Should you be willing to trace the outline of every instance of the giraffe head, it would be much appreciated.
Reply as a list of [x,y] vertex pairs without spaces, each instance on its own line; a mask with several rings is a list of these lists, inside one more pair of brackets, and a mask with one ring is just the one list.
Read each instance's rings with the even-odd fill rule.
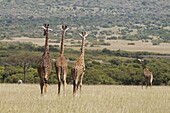
[[142,59],[138,59],[138,61],[142,64],[144,64],[144,60]]
[[44,29],[44,36],[47,35],[48,31],[52,31],[52,29],[49,29],[49,24],[43,24],[45,25],[41,27]]
[[143,70],[144,69],[146,68],[145,63],[143,59],[138,59],[138,60],[142,66]]
[[62,25],[60,29],[65,33],[69,28],[65,25]]
[[85,38],[89,35],[85,32],[83,32],[79,35],[83,38],[84,38],[85,41]]

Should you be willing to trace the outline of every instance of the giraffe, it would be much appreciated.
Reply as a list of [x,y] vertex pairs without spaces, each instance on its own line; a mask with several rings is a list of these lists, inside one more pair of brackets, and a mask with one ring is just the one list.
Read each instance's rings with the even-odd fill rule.
[[[150,72],[148,68],[145,66],[144,61],[143,59],[139,59],[137,60],[141,63],[143,70],[143,74],[145,78],[146,90],[150,83],[150,88],[152,86],[153,76],[152,72]],[[142,86],[143,88],[143,85]]]
[[81,54],[80,55],[76,62],[72,65],[71,74],[72,74],[73,82],[73,94],[75,97],[77,92],[79,85],[80,87],[80,93],[81,95],[82,84],[83,76],[85,72],[85,68],[84,57],[85,40],[85,39],[87,35],[87,33],[85,32],[81,32],[83,33],[79,35],[83,38],[82,39]]
[[44,31],[45,41],[44,52],[40,60],[39,61],[37,70],[38,72],[38,74],[40,78],[40,86],[42,96],[43,94],[43,87],[44,89],[44,93],[46,93],[47,89],[47,82],[49,77],[51,73],[52,67],[52,61],[49,53],[48,38],[48,31],[51,30],[52,32],[52,29],[49,29],[49,24],[43,24],[45,25],[41,27],[45,30]]
[[60,92],[61,82],[63,82],[64,95],[66,95],[66,88],[67,82],[66,84],[67,71],[67,67],[68,65],[66,57],[64,55],[64,40],[65,34],[68,29],[67,26],[63,25],[62,25],[61,29],[62,31],[62,35],[61,44],[60,53],[58,57],[57,56],[55,65],[57,77],[58,83],[58,95],[60,95]]

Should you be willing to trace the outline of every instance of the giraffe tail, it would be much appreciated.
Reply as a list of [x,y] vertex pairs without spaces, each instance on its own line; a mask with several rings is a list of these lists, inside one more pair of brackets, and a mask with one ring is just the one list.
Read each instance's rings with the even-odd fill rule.
[[73,80],[77,79],[76,78],[76,69],[72,69],[71,72]]
[[64,75],[64,68],[62,67],[60,67],[61,77],[61,81],[64,82],[64,77],[63,79]]
[[44,77],[44,81],[43,82],[47,84],[49,84],[48,80]]

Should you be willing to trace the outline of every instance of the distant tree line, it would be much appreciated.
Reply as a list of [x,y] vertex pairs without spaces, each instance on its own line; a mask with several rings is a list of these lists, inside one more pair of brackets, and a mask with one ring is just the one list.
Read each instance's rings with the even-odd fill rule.
[[[157,54],[148,52],[129,52],[120,50],[116,51],[112,51],[107,49],[101,50],[86,50],[85,53],[86,72],[85,73],[83,82],[86,84],[101,84],[134,85],[140,85],[143,78],[143,73],[142,68],[137,59],[138,58],[143,55],[161,55]],[[37,47],[30,43],[23,44],[17,43],[6,44],[2,44],[4,49],[0,48],[0,83],[17,83],[17,81],[21,79],[26,83],[39,83],[39,78],[37,72],[37,63],[43,52],[43,47]],[[170,69],[169,67],[170,63],[170,59],[158,58],[145,58],[145,62],[147,67],[153,72],[154,77],[153,84],[156,85],[170,85]],[[71,71],[70,73],[71,65],[76,59],[80,52],[75,50],[70,49],[66,49],[65,53],[67,58],[69,62],[68,71],[68,75],[67,80],[69,84],[72,84]],[[52,56],[54,62],[57,55],[58,55],[58,51],[55,46],[50,46],[50,53]],[[53,65],[52,75],[50,76],[49,83],[51,84],[55,84],[57,83],[55,70]]]

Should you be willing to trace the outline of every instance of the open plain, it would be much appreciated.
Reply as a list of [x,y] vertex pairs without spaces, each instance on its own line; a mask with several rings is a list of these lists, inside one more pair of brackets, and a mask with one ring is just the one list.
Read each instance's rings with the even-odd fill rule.
[[0,84],[0,109],[1,113],[170,113],[170,95],[169,97],[170,91],[170,87],[162,86],[154,86],[151,88],[145,89],[145,86],[142,90],[141,86],[130,86],[98,85],[84,85],[82,95],[78,94],[78,96],[74,98],[72,92],[72,86],[68,84],[67,91],[67,95],[65,96],[62,95],[58,96],[57,93],[57,85],[49,85],[47,94],[42,96],[40,94],[39,84],[20,84],[22,85],[14,84]]
[[[93,50],[101,50],[105,48],[112,50],[122,50],[135,52],[140,51],[152,52],[166,54],[170,54],[170,43],[162,43],[159,45],[152,45],[152,43],[150,42],[142,42],[141,40],[137,41],[120,40],[106,40],[104,41],[111,44],[108,46],[99,45],[92,47],[88,46],[87,48],[86,46],[86,49]],[[16,37],[11,39],[14,39],[12,40],[1,40],[1,42],[22,42],[20,43],[24,42],[26,43],[30,42],[39,46],[44,46],[44,38],[37,38],[21,37]],[[75,45],[75,44],[71,44],[70,41],[71,40],[66,39],[67,43],[66,42],[67,47],[65,48],[71,48],[75,50],[79,50],[81,48],[73,45]],[[53,43],[49,42],[49,45],[56,45],[60,46],[60,43]],[[127,45],[130,43],[134,43],[134,45]],[[81,45],[81,44],[82,43],[78,44]],[[52,40],[54,40],[53,38]],[[77,45],[77,42],[76,44]]]

